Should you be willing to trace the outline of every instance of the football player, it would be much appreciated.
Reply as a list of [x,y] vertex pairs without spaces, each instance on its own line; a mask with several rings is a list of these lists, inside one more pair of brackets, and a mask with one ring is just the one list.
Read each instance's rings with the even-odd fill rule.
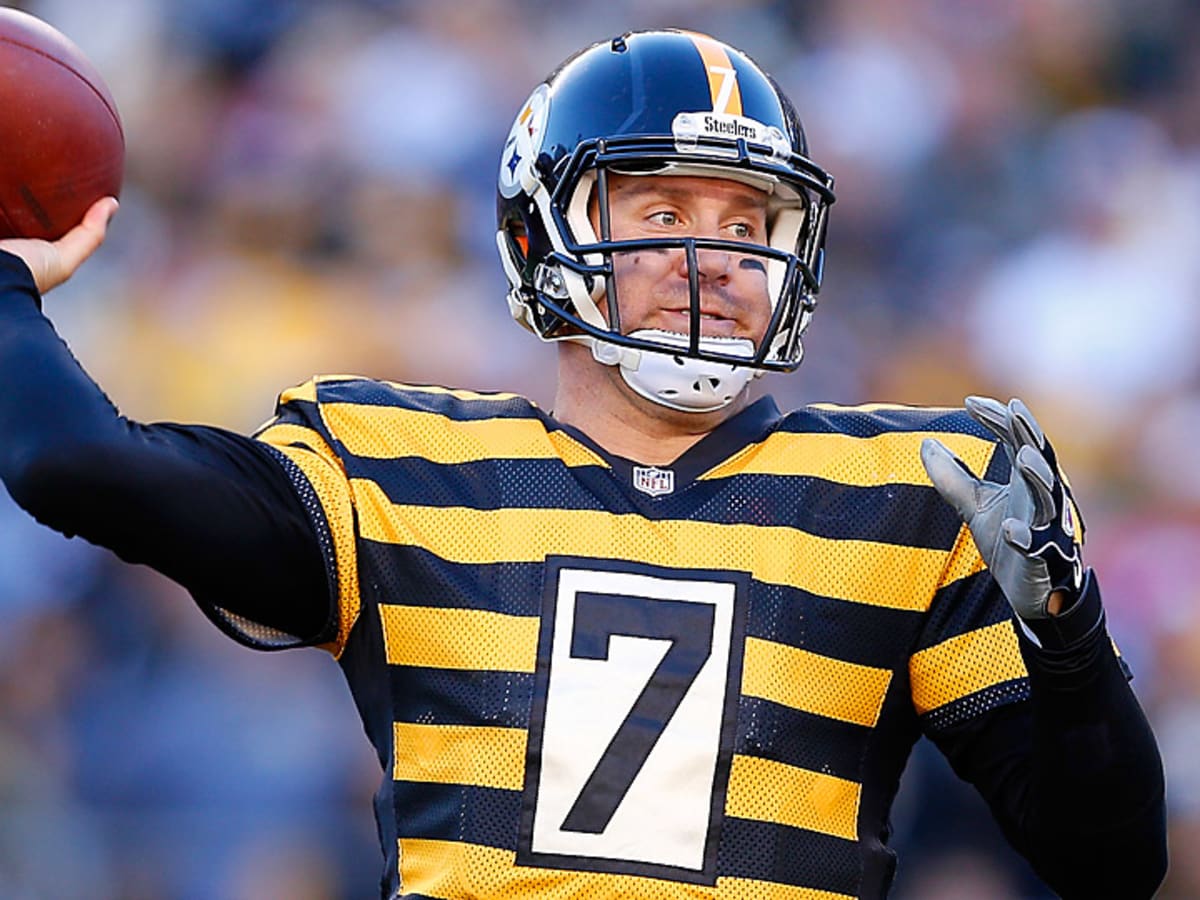
[[219,627],[252,648],[322,646],[339,660],[383,769],[376,805],[387,897],[879,898],[895,872],[888,812],[913,742],[927,735],[989,803],[1007,838],[1063,897],[1149,897],[1165,873],[1163,779],[1155,742],[1106,631],[1097,578],[1081,561],[1083,526],[1048,439],[1023,403],[969,398],[966,410],[818,405],[785,413],[747,390],[757,376],[796,368],[821,281],[833,179],[811,159],[792,103],[748,56],[708,36],[678,30],[628,33],[578,52],[535,89],[514,120],[499,161],[497,242],[515,320],[559,349],[555,406],[548,412],[520,397],[334,376],[285,390],[273,421],[252,438],[203,427],[125,421],[71,357],[39,310],[40,296],[67,277],[101,242],[114,201],[98,201],[79,228],[57,243],[0,242],[0,473],[16,500],[47,525],[94,541],[178,579]]

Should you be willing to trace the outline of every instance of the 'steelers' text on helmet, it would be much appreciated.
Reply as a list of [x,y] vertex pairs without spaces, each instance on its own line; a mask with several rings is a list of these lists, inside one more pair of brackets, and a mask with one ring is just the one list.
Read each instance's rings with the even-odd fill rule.
[[[672,408],[694,411],[717,410],[735,398],[755,374],[795,369],[802,357],[801,335],[810,320],[821,281],[827,208],[833,201],[832,178],[808,158],[804,134],[792,104],[769,75],[738,50],[702,34],[665,30],[632,33],[589,47],[569,59],[537,87],[517,115],[502,152],[498,180],[498,248],[510,286],[508,305],[517,321],[546,340],[575,340],[589,345],[598,362],[619,366],[626,382],[643,396]],[[694,273],[697,251],[716,250],[760,257],[767,272],[772,308],[770,323],[760,343],[703,337],[697,323],[686,336],[651,329],[622,333],[613,272],[613,253],[664,249],[683,250]],[[692,236],[613,240],[607,226],[607,173],[696,175],[733,179],[757,186],[769,195],[766,245]],[[700,322],[699,278],[690,277],[691,322]],[[599,207],[600,235],[593,227],[588,208],[593,196]]]

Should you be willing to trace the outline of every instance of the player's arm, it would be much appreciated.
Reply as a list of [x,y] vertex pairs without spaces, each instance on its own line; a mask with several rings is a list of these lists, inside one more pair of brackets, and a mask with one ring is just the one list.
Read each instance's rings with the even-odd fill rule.
[[40,310],[40,294],[64,282],[103,240],[106,223],[116,203],[101,201],[92,207],[82,225],[57,242],[0,241],[0,259],[0,385],[0,476],[15,500],[45,525],[110,548],[127,561],[148,564],[183,584],[198,598],[311,643],[329,638],[333,606],[315,530],[274,452],[255,440],[213,428],[173,425],[144,425],[124,419],[85,373]]
[[[934,486],[966,522],[990,572],[1015,613],[1020,650],[1029,674],[1030,701],[1005,706],[946,730],[936,738],[957,772],[981,791],[1007,835],[1046,881],[1064,897],[1151,897],[1166,872],[1166,840],[1163,772],[1157,744],[1107,634],[1097,578],[1081,564],[1082,523],[1057,465],[1053,449],[1027,408],[1016,399],[1007,406],[985,398],[968,398],[967,410],[997,437],[1011,464],[1007,485],[978,479],[940,443],[931,439],[922,448],[922,457]],[[1055,593],[1063,602],[1060,610],[1051,610]]]
[[[1048,655],[1023,637],[1018,638],[1029,673],[1030,701],[1005,705],[944,730],[934,738],[958,775],[978,789],[1007,837],[1052,889],[1063,898],[1121,897],[1133,900],[1152,897],[1165,874],[1167,862],[1164,786],[1159,753],[1146,718],[1130,688],[1102,623],[1074,646]],[[1079,612],[1095,613],[1091,600]]]

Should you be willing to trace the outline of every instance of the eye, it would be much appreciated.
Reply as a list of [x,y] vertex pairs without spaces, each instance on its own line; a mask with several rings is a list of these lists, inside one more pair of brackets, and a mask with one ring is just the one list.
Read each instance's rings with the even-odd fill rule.
[[656,224],[668,227],[672,227],[679,224],[679,217],[675,212],[668,210],[663,210],[652,213],[648,216],[648,220]]
[[740,240],[749,240],[755,236],[755,229],[753,225],[747,222],[736,222],[727,226],[733,237]]

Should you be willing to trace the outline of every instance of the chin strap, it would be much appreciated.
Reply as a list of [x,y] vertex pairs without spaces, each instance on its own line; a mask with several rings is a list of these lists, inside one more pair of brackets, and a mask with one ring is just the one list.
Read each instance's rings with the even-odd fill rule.
[[[626,348],[592,338],[591,343],[593,357],[602,364],[619,366],[620,374],[627,385],[642,397],[674,410],[700,413],[720,410],[735,400],[760,372],[747,366],[698,360],[679,355]],[[752,358],[755,351],[753,342],[744,338],[700,337],[699,348],[704,351]],[[686,335],[655,329],[644,329],[631,333],[628,337],[651,341],[660,345],[686,350],[689,341]]]

